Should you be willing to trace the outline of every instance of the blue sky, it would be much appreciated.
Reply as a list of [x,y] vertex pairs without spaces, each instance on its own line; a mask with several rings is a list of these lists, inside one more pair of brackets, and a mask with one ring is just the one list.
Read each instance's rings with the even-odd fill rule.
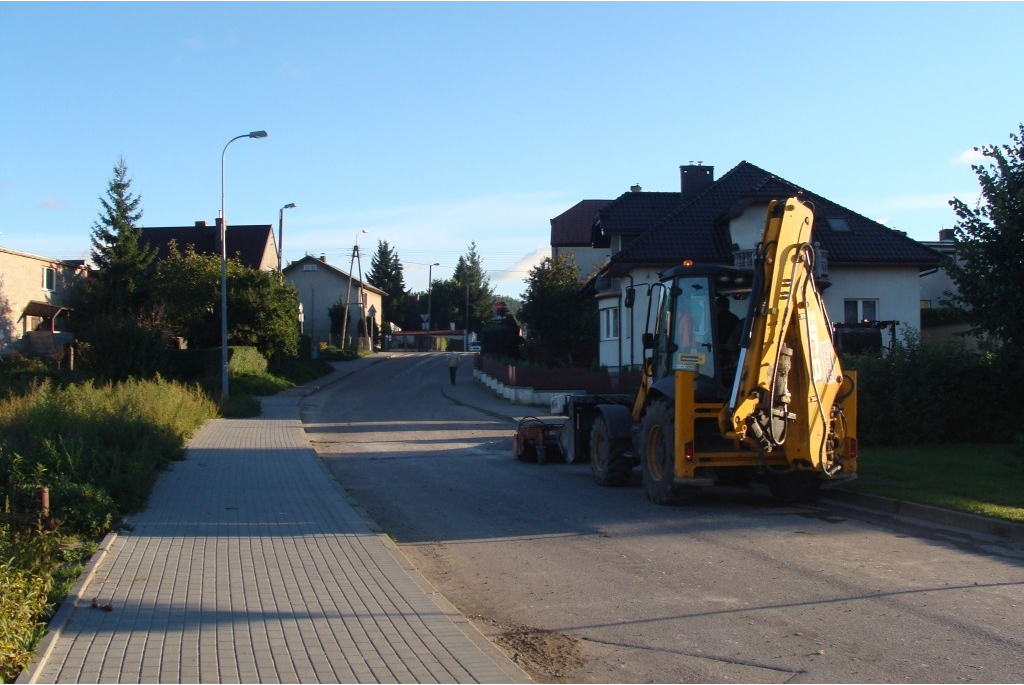
[[1024,47],[1012,37],[1024,22],[1022,3],[368,3],[1,3],[0,12],[0,246],[46,256],[84,259],[113,167],[123,155],[144,212],[142,226],[188,225],[198,220],[214,221],[220,208],[220,157],[232,137],[263,128],[269,138],[237,140],[227,149],[226,213],[230,224],[275,224],[285,203],[285,262],[319,253],[346,270],[357,235],[366,270],[378,240],[387,240],[405,266],[407,287],[425,291],[427,263],[440,262],[433,275],[444,279],[474,241],[498,294],[519,295],[530,268],[549,252],[549,220],[583,199],[614,199],[637,183],[646,190],[677,191],[680,165],[698,161],[714,166],[717,178],[744,159],[922,241],[956,222],[946,202],[955,196],[973,203],[979,193],[969,154],[974,146],[1007,143],[1024,116]]

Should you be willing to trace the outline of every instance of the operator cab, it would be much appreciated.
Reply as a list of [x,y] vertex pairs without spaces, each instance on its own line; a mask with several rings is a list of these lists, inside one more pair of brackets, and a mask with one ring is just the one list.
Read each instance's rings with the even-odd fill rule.
[[655,385],[661,379],[671,379],[677,370],[694,371],[697,375],[696,401],[701,402],[723,402],[728,399],[737,368],[743,326],[753,279],[753,270],[733,267],[685,263],[661,274],[657,315],[652,335],[645,336],[645,347],[651,349]]

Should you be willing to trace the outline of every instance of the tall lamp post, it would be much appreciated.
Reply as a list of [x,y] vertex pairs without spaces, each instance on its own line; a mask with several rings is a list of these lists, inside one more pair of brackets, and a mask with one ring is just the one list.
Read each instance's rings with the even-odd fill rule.
[[222,152],[221,167],[221,221],[220,232],[221,254],[221,336],[222,358],[222,399],[227,400],[229,396],[228,375],[227,315],[227,287],[226,266],[227,256],[226,245],[227,225],[225,209],[225,159],[228,146],[236,140],[243,138],[266,138],[268,135],[266,131],[260,130],[236,136],[227,142]]
[[295,203],[288,203],[279,210],[279,225],[278,248],[278,259],[279,273],[283,275],[283,213],[285,209],[295,208],[296,207]]
[[[341,347],[344,348],[347,331],[347,323],[349,316],[349,310],[352,281],[352,275],[353,265],[358,257],[358,243],[359,233],[357,233],[352,255],[350,262],[350,267],[348,277],[348,286],[345,301],[345,309],[343,317],[343,322],[341,343]],[[360,261],[360,302],[362,301],[361,292],[362,287],[361,260]],[[364,234],[368,233],[368,229],[361,229],[360,233]]]
[[429,264],[428,273],[428,303],[427,330],[429,336],[429,331],[433,330],[432,327],[432,267],[440,265],[438,263]]

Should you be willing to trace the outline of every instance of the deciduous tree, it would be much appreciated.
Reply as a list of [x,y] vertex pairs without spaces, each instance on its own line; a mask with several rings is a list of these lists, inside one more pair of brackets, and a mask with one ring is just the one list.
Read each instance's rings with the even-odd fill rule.
[[[274,272],[256,270],[244,266],[236,258],[227,261],[228,301],[228,344],[254,346],[268,359],[297,356],[299,342],[297,290],[291,284],[283,283]],[[220,256],[196,253],[189,245],[183,254],[172,243],[168,258],[161,261],[157,267],[154,292],[164,306],[167,322],[176,334],[187,339],[194,347],[217,347],[220,339]]]
[[1018,134],[1010,134],[1011,144],[984,146],[975,149],[992,162],[972,166],[981,187],[981,197],[973,209],[955,197],[950,203],[959,218],[954,230],[957,256],[946,267],[957,288],[953,301],[964,308],[976,332],[988,335],[1017,350],[1024,341],[1024,124],[1020,124]]
[[537,361],[565,363],[571,366],[589,362],[595,357],[598,329],[597,308],[593,298],[582,296],[579,269],[571,255],[559,255],[554,258],[546,258],[530,272],[523,305],[518,316],[527,327],[527,356]]

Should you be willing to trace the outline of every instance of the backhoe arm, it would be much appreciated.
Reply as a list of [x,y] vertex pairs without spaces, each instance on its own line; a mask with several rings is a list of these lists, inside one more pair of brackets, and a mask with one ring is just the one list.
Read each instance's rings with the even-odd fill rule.
[[845,429],[838,399],[844,380],[831,337],[833,331],[813,278],[813,249],[810,242],[813,214],[810,208],[794,196],[785,202],[771,201],[756,262],[754,284],[741,341],[739,366],[730,401],[718,417],[724,434],[767,453],[781,448],[791,466],[812,467],[831,475],[841,468],[838,452]]

